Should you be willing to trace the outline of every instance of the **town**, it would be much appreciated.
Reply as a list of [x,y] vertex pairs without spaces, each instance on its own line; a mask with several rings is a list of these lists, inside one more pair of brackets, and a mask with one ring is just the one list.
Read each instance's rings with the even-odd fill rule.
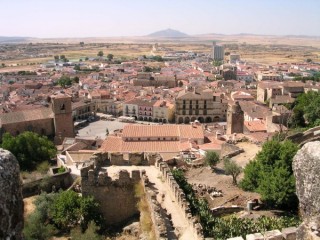
[[85,239],[110,240],[164,239],[199,240],[211,239],[236,240],[320,239],[319,176],[320,144],[320,42],[317,36],[292,35],[226,34],[188,34],[170,28],[142,36],[114,37],[56,37],[52,38],[14,37],[0,37],[0,239],[79,240]]

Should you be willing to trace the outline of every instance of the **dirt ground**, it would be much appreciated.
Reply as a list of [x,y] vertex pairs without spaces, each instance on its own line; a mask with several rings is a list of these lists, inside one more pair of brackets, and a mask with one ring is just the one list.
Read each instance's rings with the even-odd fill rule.
[[34,196],[26,198],[23,199],[24,203],[24,217],[26,220],[26,217],[30,215],[35,209],[35,204],[34,206],[33,202],[36,198],[38,196]]
[[[189,183],[193,184],[193,183],[206,185],[209,186],[214,187],[218,190],[221,190],[223,195],[222,197],[211,198],[210,196],[206,196],[207,199],[211,208],[222,206],[226,206],[237,205],[242,207],[246,207],[247,201],[253,199],[260,198],[259,194],[244,191],[238,187],[232,184],[232,177],[225,175],[223,168],[223,164],[221,161],[216,167],[215,171],[208,167],[196,168],[190,169],[185,173]],[[243,168],[248,162],[254,158],[256,154],[262,148],[253,143],[244,142],[242,143],[238,143],[237,146],[244,149],[246,151],[232,158]],[[238,181],[243,178],[243,173],[238,177]]]

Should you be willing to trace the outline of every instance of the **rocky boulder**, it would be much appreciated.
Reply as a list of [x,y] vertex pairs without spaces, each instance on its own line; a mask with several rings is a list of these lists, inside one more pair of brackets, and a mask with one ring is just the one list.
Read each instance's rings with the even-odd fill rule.
[[17,240],[22,239],[23,221],[23,210],[24,212],[23,200],[21,191],[22,187],[20,177],[20,171],[18,162],[12,153],[6,150],[0,148],[0,239],[15,239]]
[[296,189],[297,195],[299,199],[299,205],[302,216],[304,221],[299,228],[297,234],[297,239],[319,239],[320,233],[320,142],[318,141],[307,143],[298,151],[293,160],[293,167],[294,173],[296,180]]

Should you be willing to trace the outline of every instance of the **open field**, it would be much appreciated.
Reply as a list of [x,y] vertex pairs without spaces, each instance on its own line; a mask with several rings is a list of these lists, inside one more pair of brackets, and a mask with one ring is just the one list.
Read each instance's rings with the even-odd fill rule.
[[[114,59],[129,60],[136,58],[143,55],[151,55],[152,46],[155,42],[159,44],[160,50],[153,52],[156,55],[163,55],[171,51],[193,51],[199,53],[211,54],[212,48],[212,41],[216,41],[220,44],[225,45],[225,52],[235,52],[240,54],[242,59],[251,62],[268,64],[300,62],[310,58],[316,62],[320,62],[320,37],[278,36],[240,35],[229,35],[207,34],[181,38],[160,38],[156,39],[147,37],[130,37],[108,38],[90,38],[68,39],[26,39],[26,42],[11,44],[0,44],[0,64],[4,64],[8,67],[0,68],[0,72],[5,72],[13,70],[31,70],[37,68],[39,64],[54,60],[54,55],[65,55],[68,60],[77,61],[86,57],[96,57],[99,51],[103,51],[105,57],[110,53],[114,55]],[[83,40],[84,46],[79,45]]]

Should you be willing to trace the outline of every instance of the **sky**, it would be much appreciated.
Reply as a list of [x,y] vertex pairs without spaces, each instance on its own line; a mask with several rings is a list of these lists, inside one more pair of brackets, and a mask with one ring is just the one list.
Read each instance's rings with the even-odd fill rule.
[[70,37],[101,37],[124,36],[142,36],[157,31],[169,28],[181,31],[190,35],[211,33],[230,34],[247,33],[273,35],[305,35],[320,36],[320,0],[186,0],[0,0],[0,36],[16,36],[49,38]]

